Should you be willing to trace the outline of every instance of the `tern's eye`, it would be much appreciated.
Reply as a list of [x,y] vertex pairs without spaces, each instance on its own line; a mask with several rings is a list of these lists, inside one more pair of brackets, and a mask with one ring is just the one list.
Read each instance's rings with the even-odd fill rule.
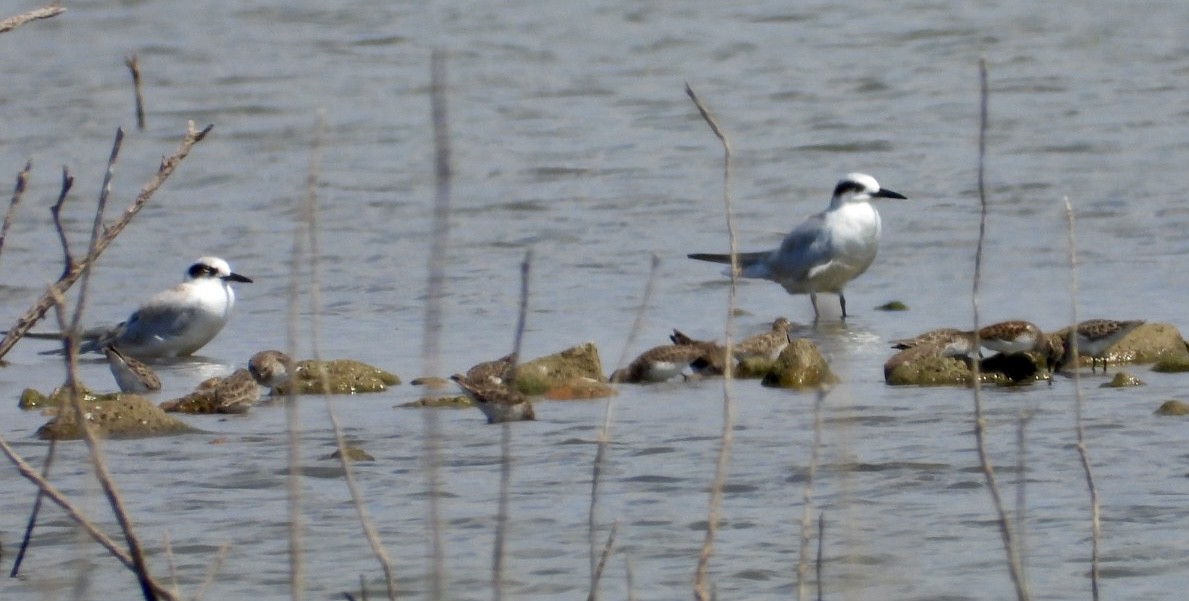
[[191,278],[208,277],[216,274],[216,270],[212,267],[205,264],[198,263],[191,266],[189,270],[189,274]]

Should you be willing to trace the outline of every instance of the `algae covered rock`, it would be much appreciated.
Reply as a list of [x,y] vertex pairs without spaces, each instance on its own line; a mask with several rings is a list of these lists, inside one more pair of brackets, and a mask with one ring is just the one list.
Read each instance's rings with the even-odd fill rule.
[[781,353],[772,369],[762,380],[763,386],[798,389],[814,389],[833,384],[838,381],[837,377],[831,372],[827,363],[813,342],[803,338],[798,338],[791,341]]
[[1168,416],[1182,416],[1189,415],[1189,404],[1178,400],[1169,400],[1162,403],[1159,408],[1155,411],[1155,415]]
[[353,446],[347,446],[342,449],[337,449],[332,453],[322,458],[326,460],[338,460],[345,455],[348,462],[375,461],[373,456],[361,448]]
[[1114,376],[1111,381],[1101,384],[1099,388],[1117,388],[1139,386],[1144,386],[1146,384],[1134,376],[1125,372],[1117,372]]
[[777,360],[766,358],[768,357],[747,357],[740,360],[737,364],[733,376],[738,379],[762,379],[777,366]]
[[398,405],[400,408],[417,407],[448,408],[469,408],[475,406],[472,400],[468,397],[464,395],[455,395],[453,396],[443,396],[423,397],[416,400]]
[[[293,375],[289,382],[277,388],[275,394],[289,394],[291,390],[296,394],[349,394],[381,392],[391,386],[399,384],[400,380],[396,375],[361,362],[347,359],[321,361],[305,360],[298,362]],[[323,387],[323,371],[329,386]]]
[[[167,414],[147,399],[136,394],[115,393],[83,400],[83,410],[85,418],[92,425],[97,436],[108,438],[137,438],[193,432],[197,430]],[[82,438],[82,430],[76,419],[76,411],[68,404],[64,404],[55,410],[57,415],[37,430],[37,436],[43,440],[72,440]]]
[[606,382],[597,348],[591,341],[564,350],[560,352],[520,364],[516,367],[515,383],[520,392],[527,395],[537,395],[548,394],[551,389],[571,387],[583,381]]
[[1178,373],[1189,372],[1189,354],[1177,354],[1158,359],[1152,369],[1154,371],[1164,373]]

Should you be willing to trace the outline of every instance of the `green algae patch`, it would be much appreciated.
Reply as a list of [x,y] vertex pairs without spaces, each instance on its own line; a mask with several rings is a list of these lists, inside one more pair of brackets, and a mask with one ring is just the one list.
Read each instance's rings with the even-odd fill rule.
[[[123,393],[114,393],[83,400],[83,412],[85,420],[92,426],[97,436],[104,438],[140,438],[178,434],[199,431],[167,414],[143,396]],[[81,439],[83,434],[74,409],[67,403],[54,410],[58,414],[37,430],[37,436],[43,440],[70,440]]]
[[838,379],[831,371],[826,361],[812,341],[802,338],[796,338],[781,353],[772,369],[764,376],[762,382],[764,386],[803,390],[816,389],[837,383]]
[[1165,416],[1182,416],[1189,415],[1189,404],[1178,400],[1167,400],[1161,404],[1159,408],[1155,412],[1156,415]]
[[875,307],[875,310],[884,311],[906,311],[910,309],[906,304],[900,301],[891,301],[882,305]]
[[[274,391],[274,395],[297,394],[351,394],[372,393],[385,391],[390,386],[400,384],[400,379],[394,374],[358,361],[346,359],[322,361],[305,360],[298,362],[291,380]],[[325,387],[323,375],[325,373]]]

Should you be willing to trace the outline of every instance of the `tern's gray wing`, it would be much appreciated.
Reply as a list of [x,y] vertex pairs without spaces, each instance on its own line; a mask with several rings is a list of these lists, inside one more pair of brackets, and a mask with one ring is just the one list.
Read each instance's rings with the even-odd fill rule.
[[199,308],[192,306],[168,306],[160,304],[146,304],[131,315],[127,322],[118,327],[119,331],[116,335],[119,345],[124,346],[136,347],[177,337],[184,333],[196,317]]
[[770,256],[767,262],[772,279],[782,283],[804,281],[812,271],[834,260],[832,243],[825,222],[825,213],[819,213],[810,217],[793,229],[784,239],[779,249]]

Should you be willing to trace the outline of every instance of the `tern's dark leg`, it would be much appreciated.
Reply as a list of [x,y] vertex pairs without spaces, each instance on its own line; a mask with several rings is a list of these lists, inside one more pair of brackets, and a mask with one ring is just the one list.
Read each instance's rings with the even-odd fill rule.
[[842,319],[845,319],[847,317],[846,306],[846,300],[844,295],[840,290],[839,294],[840,304],[842,315]]
[[815,316],[815,322],[819,316],[816,293],[811,291],[809,294],[812,306],[814,310]]

